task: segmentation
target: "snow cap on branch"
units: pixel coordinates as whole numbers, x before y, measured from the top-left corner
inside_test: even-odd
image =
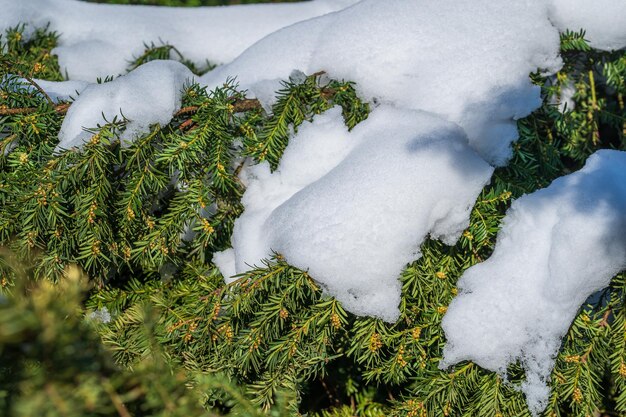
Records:
[[[526,370],[527,380],[522,386],[530,408],[536,415],[546,407],[549,394],[547,385],[561,342],[582,303],[593,293],[607,286],[613,276],[626,267],[626,152],[603,150],[591,156],[582,170],[556,180],[547,188],[521,198],[513,203],[504,220],[493,255],[486,261],[467,270],[458,282],[461,293],[450,305],[442,324],[447,338],[442,368],[469,359],[485,368],[505,374],[508,364],[520,361]]]
[[[60,142],[57,146],[57,150],[81,146],[91,135],[84,128],[94,128],[112,121],[114,117],[129,119],[121,140],[132,140],[137,135],[144,133],[154,124],[167,125],[181,105],[183,87],[186,82],[191,82],[194,76],[184,65],[174,61],[152,61],[127,74],[105,84],[93,84],[85,88],[70,108],[64,120],[59,133]]]

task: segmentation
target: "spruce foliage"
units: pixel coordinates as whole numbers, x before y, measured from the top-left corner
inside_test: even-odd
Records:
[[[211,92],[194,84],[185,87],[183,105],[169,125],[153,129],[126,148],[118,142],[127,121],[118,118],[91,130],[91,139],[81,151],[53,152],[67,105],[50,103],[31,78],[63,79],[50,52],[58,37],[44,28],[26,40],[19,26],[0,40],[0,242],[5,249],[0,259],[0,414],[10,416],[44,415],[195,416],[216,414],[354,416],[529,416],[522,394],[513,387],[525,378],[520,367],[510,366],[509,382],[468,362],[446,371],[437,369],[445,339],[439,323],[456,292],[455,283],[465,269],[490,257],[503,215],[513,199],[548,185],[553,179],[581,168],[588,156],[600,147],[626,150],[626,113],[624,109],[626,54],[591,51],[582,32],[562,34],[563,70],[549,80],[538,73],[531,76],[543,88],[544,106],[518,123],[520,134],[511,164],[498,170],[475,204],[468,229],[453,248],[431,239],[421,246],[422,257],[404,270],[400,320],[394,324],[349,314],[306,273],[291,266],[278,254],[227,286],[212,261],[212,253],[228,248],[234,221],[242,213],[241,196],[246,189],[237,176],[244,165],[266,161],[275,169],[293,131],[302,123],[338,104],[349,129],[366,119],[371,105],[362,101],[350,81],[328,80],[322,72],[286,80],[270,113],[231,80]],[[626,415],[626,342],[625,274],[621,274],[582,308],[565,339],[552,376],[552,397],[545,416]],[[175,58],[201,73],[170,45],[150,45],[129,69],[155,58]],[[550,101],[563,95],[567,87],[573,87],[575,108],[562,112]],[[112,320],[97,321],[106,312]]]

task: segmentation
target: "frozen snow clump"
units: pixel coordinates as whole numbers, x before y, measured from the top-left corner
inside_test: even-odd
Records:
[[[101,309],[99,309],[92,312],[88,315],[88,319],[105,324],[110,323],[111,319],[111,315],[106,306]]]
[[[184,85],[193,79],[193,74],[183,65],[174,61],[153,61],[141,66],[131,73],[104,84],[93,84],[85,88],[70,107],[61,127],[57,150],[81,146],[91,135],[83,128],[93,128],[106,123],[104,116],[109,122],[115,117],[125,117],[129,120],[121,140],[131,140],[136,136],[146,132],[152,124],[164,125],[170,122],[173,115],[180,107]]]
[[[337,10],[357,0],[317,0],[299,3],[247,5],[223,7],[171,8],[151,6],[138,6],[95,4],[74,0],[0,0],[0,32],[21,23],[27,23],[29,30],[50,24],[50,29],[60,34],[59,45],[53,52],[59,57],[59,63],[63,72],[67,71],[70,79],[94,82],[99,77],[124,74],[131,58],[144,53],[144,43],[154,42],[157,46],[163,42],[176,46],[185,57],[200,65],[208,61],[215,65],[230,62],[249,46],[269,33],[299,21]]]
[[[513,203],[504,220],[493,255],[486,261],[467,270],[459,281],[460,294],[453,300],[442,322],[447,341],[441,366],[445,367],[464,360],[470,360],[487,369],[505,374],[507,365],[520,360],[526,371],[527,380],[522,387],[531,410],[536,414],[543,410],[550,394],[547,384],[561,341],[582,303],[594,292],[607,286],[614,275],[626,267],[626,152],[603,150],[591,156],[582,170],[556,180],[547,188],[522,197]]]
[[[251,173],[257,178],[251,180],[244,196],[245,212],[236,223],[233,239],[236,273],[244,272],[260,259],[270,257],[273,250],[283,254],[290,264],[306,270],[350,311],[356,314],[377,316],[387,321],[397,320],[401,289],[398,278],[406,264],[419,257],[419,246],[428,234],[452,244],[468,224],[469,213],[479,193],[490,179],[493,169],[468,146],[466,136],[458,126],[430,114],[385,106],[381,106],[351,132],[347,132],[339,109],[335,109],[304,126],[292,140],[276,172],[271,175],[267,165],[256,166]]]

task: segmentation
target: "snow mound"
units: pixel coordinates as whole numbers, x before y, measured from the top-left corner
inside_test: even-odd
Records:
[[[459,281],[460,294],[453,300],[442,322],[447,341],[441,366],[446,367],[464,360],[470,360],[487,369],[504,374],[509,364],[519,360],[526,370],[527,380],[522,387],[531,410],[536,414],[544,409],[549,395],[547,384],[561,342],[582,303],[594,292],[607,286],[613,276],[626,267],[626,152],[604,150],[596,152],[579,172],[557,179],[547,188],[521,198],[513,203],[504,220],[493,255],[486,261],[467,270]]]
[[[466,136],[458,126],[430,114],[385,106],[381,106],[351,132],[347,131],[339,109],[334,109],[303,126],[291,141],[277,171],[271,175],[267,164],[255,167],[243,201],[247,209],[236,224],[233,239],[236,273],[246,272],[252,264],[276,251],[284,255],[291,265],[305,269],[350,311],[357,314],[377,316],[387,321],[398,319],[401,288],[398,278],[407,263],[419,257],[419,246],[428,233],[452,244],[468,224],[469,213],[479,193],[490,179],[493,169],[468,146]],[[219,260],[228,266],[229,261],[223,257]]]
[[[118,78],[108,83],[88,85],[70,107],[59,132],[60,141],[56,151],[80,146],[92,135],[84,131],[85,128],[94,128],[98,125],[102,125],[116,117],[125,117],[129,120],[121,140],[131,140],[136,136],[148,131],[150,126],[156,124],[165,125],[169,123],[175,111],[180,108],[184,84],[193,79],[193,74],[183,65],[174,61],[153,61],[143,65],[127,75]]]
[[[301,3],[247,5],[222,7],[179,8],[94,4],[73,0],[0,0],[0,32],[21,23],[27,23],[31,30],[36,27],[44,27],[50,22],[50,29],[59,32],[61,36],[59,45],[53,52],[58,55],[61,68],[68,73],[70,79],[94,82],[99,77],[124,74],[130,60],[144,52],[143,44],[153,42],[157,44],[164,42],[176,46],[186,58],[202,65],[207,60],[215,65],[230,62],[248,47],[261,38],[281,28],[306,19],[334,11],[355,2],[357,0],[317,0]]]
[[[492,164],[504,165],[510,156],[510,143],[518,138],[515,120],[527,115],[541,104],[540,89],[530,82],[528,75],[540,68],[555,72],[560,66],[558,32],[549,21],[546,1],[533,0],[511,1],[472,0],[444,0],[436,2],[396,0],[363,0],[352,7],[285,28],[260,41],[231,63],[206,74],[202,80],[211,87],[220,85],[227,76],[236,76],[243,85],[253,91],[258,83],[287,78],[295,68],[309,74],[324,69],[331,78],[355,80],[361,95],[367,100],[375,100],[411,109],[428,111],[459,124],[467,133],[472,147]]]

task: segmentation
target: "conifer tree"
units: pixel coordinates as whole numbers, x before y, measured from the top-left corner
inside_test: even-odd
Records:
[[[511,385],[524,379],[520,366],[510,366],[507,381],[468,362],[446,372],[437,368],[445,341],[440,322],[457,290],[455,284],[463,271],[491,255],[500,222],[513,199],[548,185],[553,179],[581,168],[588,156],[601,147],[626,150],[626,113],[624,109],[626,53],[592,51],[583,32],[562,34],[561,45],[565,66],[553,79],[532,73],[532,80],[543,89],[544,105],[517,125],[520,133],[510,165],[497,171],[474,205],[469,226],[455,247],[430,239],[421,246],[422,257],[404,270],[400,320],[393,324],[348,313],[309,274],[288,264],[280,253],[228,285],[212,261],[213,253],[227,249],[245,188],[237,176],[244,163],[267,161],[275,169],[294,129],[336,105],[341,106],[346,126],[351,129],[367,118],[371,106],[359,98],[350,80],[326,80],[322,73],[285,81],[270,114],[231,79],[212,92],[193,83],[185,87],[182,106],[168,126],[154,127],[128,147],[120,146],[120,134],[128,121],[119,118],[91,131],[91,139],[82,150],[55,154],[60,125],[71,103],[54,104],[32,79],[63,80],[52,51],[58,36],[42,27],[28,40],[21,25],[2,37],[0,63],[0,244],[3,248],[0,265],[0,414],[10,416],[44,415],[195,416],[216,414],[353,416],[528,416],[524,396]],[[626,415],[626,309],[624,305],[625,275],[620,273],[606,290],[589,300],[577,316],[563,344],[551,381],[552,394],[545,416]],[[208,70],[187,62],[174,45],[150,45],[128,68],[163,57],[179,59],[197,73]],[[575,85],[575,109],[561,112],[550,100],[561,95],[565,85]]]

